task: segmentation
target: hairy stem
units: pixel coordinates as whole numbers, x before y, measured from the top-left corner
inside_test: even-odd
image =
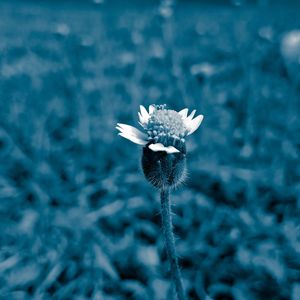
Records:
[[[179,300],[186,300],[182,283],[181,275],[178,263],[178,259],[176,253],[175,243],[174,236],[172,228],[172,224],[171,207],[169,197],[169,188],[161,188],[161,199],[162,221],[163,230],[165,241],[168,258],[170,262],[172,278],[174,282],[176,289],[177,295]]]

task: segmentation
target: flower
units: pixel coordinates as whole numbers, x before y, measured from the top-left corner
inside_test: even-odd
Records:
[[[188,116],[188,109],[186,108],[178,112],[174,110],[168,109],[167,110],[166,105],[150,105],[148,112],[145,107],[141,105],[138,113],[139,123],[142,127],[144,132],[143,132],[132,126],[120,123],[118,123],[116,128],[120,131],[119,135],[137,144],[147,147],[154,152],[162,151],[168,154],[170,154],[182,152],[185,144],[185,137],[196,131],[200,125],[203,119],[203,115],[199,115],[194,118],[196,110],[193,110]]]
[[[158,188],[174,187],[183,182],[186,176],[186,156],[185,137],[193,133],[200,125],[203,119],[203,114],[194,118],[196,110],[193,110],[188,116],[188,109],[186,108],[178,112],[166,108],[166,105],[150,105],[148,111],[144,106],[140,106],[140,112],[138,112],[139,120],[139,124],[143,127],[143,132],[132,126],[124,124],[118,123],[116,128],[120,131],[119,135],[135,143],[143,146],[142,165],[143,171],[146,178],[151,184]]]

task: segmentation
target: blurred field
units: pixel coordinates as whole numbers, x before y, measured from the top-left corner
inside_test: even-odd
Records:
[[[158,193],[144,180],[140,168],[140,148],[116,136],[115,124],[119,122],[137,125],[137,111],[140,104],[165,103],[176,110],[187,107],[205,115],[203,126],[187,141],[189,177],[185,185],[174,191],[174,223],[185,286],[191,299],[240,300],[300,300],[300,294],[300,118],[300,108],[298,80],[290,71],[280,52],[280,39],[285,32],[300,27],[299,8],[285,6],[247,7],[212,6],[180,2],[173,13],[151,2],[135,5],[125,2],[94,3],[46,2],[21,2],[1,1],[0,9],[0,299],[98,299],[111,300],[134,299],[152,300],[173,299],[168,264],[161,235]]]

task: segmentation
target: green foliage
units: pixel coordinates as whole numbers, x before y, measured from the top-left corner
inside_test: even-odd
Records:
[[[174,193],[175,233],[180,237],[177,242],[184,282],[191,299],[201,298],[246,300],[263,299],[299,299],[300,246],[299,219],[300,215],[299,186],[300,173],[299,152],[300,141],[299,92],[280,54],[280,39],[283,32],[299,27],[298,10],[293,8],[240,9],[218,6],[214,7],[180,3],[174,9],[174,15],[163,20],[154,4],[124,5],[105,3],[100,6],[95,4],[27,3],[3,1],[0,5],[0,201],[0,299],[100,299],[111,300],[134,299],[171,299],[167,259],[160,231],[159,201],[150,185],[143,179],[139,159],[141,155],[136,146],[117,137],[115,126],[117,122],[133,124],[139,104],[167,103],[176,110],[185,107],[195,108],[205,116],[201,129],[191,136],[187,144],[189,175],[185,186]]]

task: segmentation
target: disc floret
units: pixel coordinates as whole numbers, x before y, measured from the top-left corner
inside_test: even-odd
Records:
[[[174,145],[175,143],[180,141],[183,143],[185,142],[184,138],[187,134],[187,130],[184,123],[181,115],[177,111],[173,110],[166,109],[166,105],[160,105],[155,107],[154,111],[150,114],[148,123],[146,127],[147,132],[148,136],[148,140],[156,142],[161,143],[166,146]]]

